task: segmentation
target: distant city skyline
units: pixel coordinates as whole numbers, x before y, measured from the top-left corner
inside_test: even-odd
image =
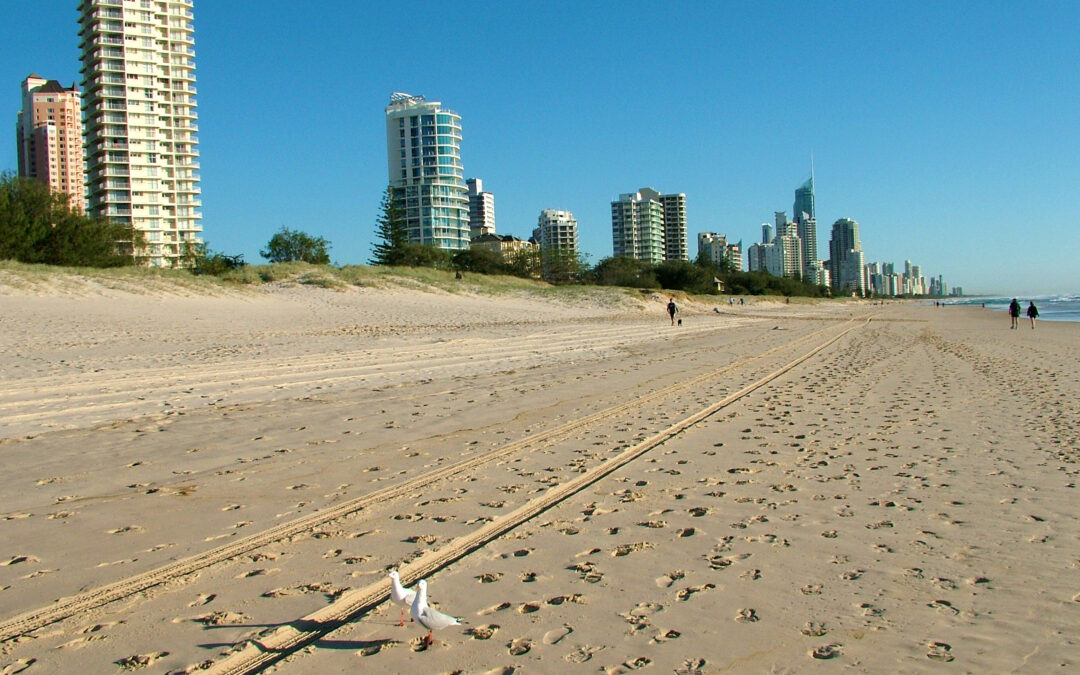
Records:
[[[818,238],[840,217],[857,220],[867,261],[919,260],[926,271],[972,293],[1031,294],[1080,291],[1072,263],[1080,256],[1080,234],[1059,225],[1080,185],[1080,132],[1071,113],[1080,98],[1080,45],[1069,33],[1080,17],[1076,3],[985,3],[975,13],[958,6],[878,3],[685,5],[641,23],[635,18],[652,6],[637,2],[509,6],[493,3],[480,12],[443,12],[441,22],[411,24],[409,59],[401,59],[371,29],[399,21],[395,7],[340,5],[315,14],[293,3],[266,0],[255,13],[248,4],[195,1],[203,237],[213,249],[259,261],[258,251],[282,225],[328,238],[338,264],[369,260],[379,203],[387,182],[383,112],[389,92],[406,91],[443,102],[462,116],[462,163],[466,177],[480,177],[499,203],[498,232],[526,238],[541,209],[571,210],[578,222],[579,245],[592,264],[612,254],[610,203],[633,185],[669,186],[685,194],[689,240],[706,231],[749,242],[770,213],[792,207],[792,190],[810,177],[806,161],[813,152]],[[4,2],[0,18],[19,29],[0,45],[0,105],[12,123],[20,104],[20,84],[31,72],[66,83],[79,80],[78,12],[73,3],[45,2],[32,7]],[[662,72],[665,95],[648,97],[625,83],[631,72]],[[0,170],[16,170],[15,134],[0,134]],[[473,35],[449,52],[441,48],[447,33]],[[313,74],[347,85],[328,90],[311,86]],[[783,33],[800,36],[793,46],[775,41]],[[551,34],[561,35],[559,49],[545,47]],[[418,12],[446,5],[418,1]]]

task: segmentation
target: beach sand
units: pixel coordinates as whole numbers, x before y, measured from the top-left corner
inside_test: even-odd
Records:
[[[1025,671],[1069,670],[1080,662],[1080,521],[1076,506],[1080,433],[1080,333],[1076,324],[1052,323],[1010,332],[1007,315],[978,308],[844,302],[726,305],[726,298],[681,300],[683,326],[669,326],[663,293],[574,295],[559,299],[517,292],[498,295],[389,287],[338,290],[283,284],[236,292],[134,292],[88,283],[1,289],[0,444],[5,476],[0,489],[0,673],[221,672],[289,632],[318,629],[312,642],[282,651],[273,672],[632,672],[798,671],[848,666],[867,671]],[[384,592],[387,571],[428,569],[430,603],[468,624],[437,631],[429,648],[419,625],[398,626],[400,608],[380,601],[339,626],[314,621],[371,589]],[[590,471],[637,448],[641,455],[591,479]],[[468,538],[503,523],[506,529],[477,545]],[[109,600],[92,600],[105,587],[119,588]],[[550,498],[520,522],[514,514]]]

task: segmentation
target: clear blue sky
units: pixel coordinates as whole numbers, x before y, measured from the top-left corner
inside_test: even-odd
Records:
[[[260,261],[258,251],[282,225],[328,238],[336,264],[367,262],[380,198],[386,183],[384,108],[394,90],[427,96],[462,115],[464,174],[481,178],[496,198],[497,230],[527,239],[542,208],[569,209],[579,221],[581,243],[592,264],[611,254],[610,201],[644,186],[686,194],[690,236],[713,230],[750,245],[776,210],[791,211],[794,189],[808,177],[814,154],[820,256],[826,259],[830,225],[841,216],[858,220],[867,261],[914,262],[968,292],[1026,294],[1080,291],[1080,227],[1074,222],[1080,191],[1080,2],[440,2],[376,3],[333,0],[312,3],[278,0],[194,0],[204,237],[212,249]],[[21,80],[31,72],[66,83],[79,80],[76,0],[5,1],[0,6],[5,35],[0,44],[0,110],[8,110],[9,133],[0,133],[0,169],[15,169],[14,124]]]

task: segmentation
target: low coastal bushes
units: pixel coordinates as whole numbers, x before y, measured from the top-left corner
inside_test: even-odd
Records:
[[[136,264],[133,248],[142,244],[142,236],[129,226],[114,224],[102,218],[91,218],[75,210],[66,194],[51,190],[48,185],[33,179],[17,177],[7,172],[0,174],[0,260],[13,260],[25,263],[104,268]]]

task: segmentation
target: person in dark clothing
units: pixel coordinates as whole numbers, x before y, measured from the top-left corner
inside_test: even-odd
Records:
[[[1036,319],[1039,314],[1038,310],[1033,302],[1029,302],[1029,306],[1026,311],[1026,313],[1030,320],[1032,329],[1035,329]]]
[[[678,308],[673,298],[669,298],[669,302],[667,306],[667,311],[671,319],[671,325],[675,325],[675,317],[678,312]]]
[[[1018,319],[1020,315],[1020,305],[1017,299],[1013,298],[1009,306],[1009,313],[1011,320],[1010,328],[1015,330],[1018,326]]]

